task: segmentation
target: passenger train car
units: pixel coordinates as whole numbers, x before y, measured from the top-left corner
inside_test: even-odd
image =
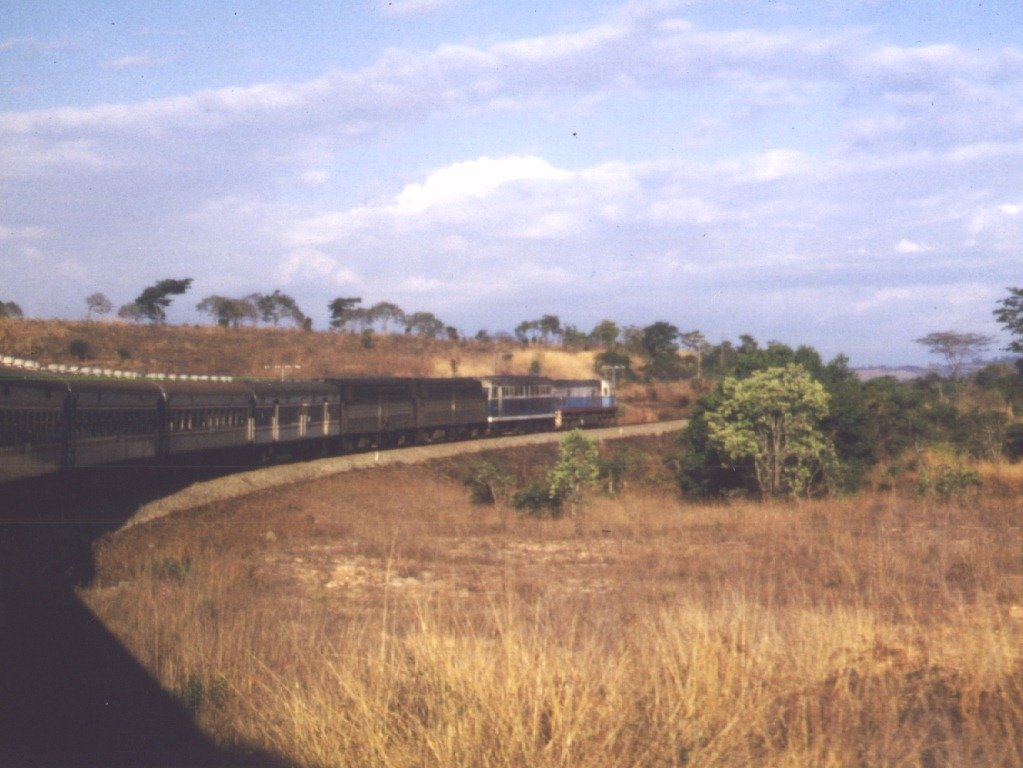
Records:
[[[71,469],[134,461],[150,461],[217,450],[248,450],[263,455],[290,453],[320,454],[613,423],[616,414],[615,399],[606,381],[560,381],[534,376],[497,376],[481,378],[335,378],[312,381],[223,380],[208,381],[72,376],[0,367],[0,482]]]

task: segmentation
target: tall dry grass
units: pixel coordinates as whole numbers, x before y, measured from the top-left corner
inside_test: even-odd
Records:
[[[136,528],[104,541],[96,550],[98,578],[82,597],[217,740],[258,744],[303,766],[446,766],[1023,765],[1023,543],[1017,499],[1001,495],[958,506],[890,496],[778,505],[685,506],[668,494],[639,488],[618,499],[593,498],[579,517],[556,520],[523,519],[503,507],[472,507],[460,483],[430,467],[359,473],[224,504]]]

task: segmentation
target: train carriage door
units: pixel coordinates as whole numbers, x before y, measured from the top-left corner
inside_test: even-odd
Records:
[[[254,443],[256,439],[256,423],[257,401],[254,394],[249,394],[249,411],[246,423],[246,438],[247,442]]]
[[[271,428],[271,438],[273,442],[278,442],[280,439],[280,407],[279,400],[274,399],[273,406]]]

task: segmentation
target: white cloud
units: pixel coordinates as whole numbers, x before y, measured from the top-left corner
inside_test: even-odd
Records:
[[[895,246],[895,252],[901,254],[915,254],[924,252],[929,249],[917,243],[908,239],[902,239]]]
[[[521,181],[552,180],[563,180],[572,177],[569,172],[555,168],[542,159],[532,156],[493,158],[483,157],[476,160],[461,162],[431,173],[422,184],[417,183],[409,184],[396,198],[396,208],[399,213],[406,215],[418,214],[433,206],[456,204],[469,200],[483,198],[504,184]]]
[[[125,69],[144,69],[164,66],[173,62],[173,57],[155,57],[148,55],[131,55],[117,58],[107,61],[105,65],[107,68],[116,70]]]
[[[462,0],[377,0],[381,12],[389,16],[410,16],[431,13],[456,5]]]

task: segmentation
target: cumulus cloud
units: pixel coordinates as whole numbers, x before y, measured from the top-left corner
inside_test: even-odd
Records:
[[[108,273],[125,300],[165,271],[171,257],[209,294],[249,282],[248,291],[288,287],[314,317],[338,291],[462,313],[452,321],[504,327],[542,311],[557,311],[581,326],[615,314],[625,323],[663,318],[719,336],[758,330],[798,342],[810,316],[839,343],[852,328],[912,306],[919,336],[936,320],[951,271],[981,272],[998,287],[1019,279],[1004,256],[1023,233],[1017,182],[1023,169],[1023,56],[1017,51],[878,44],[864,31],[705,29],[684,16],[685,2],[633,2],[580,29],[484,44],[453,42],[425,52],[391,48],[366,67],[325,72],[306,81],[245,84],[132,103],[0,113],[0,182],[6,204],[0,234],[0,278],[27,268],[40,255],[92,275]],[[18,300],[30,311],[58,314],[81,301],[23,282]],[[451,4],[440,0],[408,0],[388,6],[389,14],[425,13]],[[965,309],[983,309],[992,296],[976,287],[962,294]],[[121,67],[154,65],[159,61],[135,57],[109,63]],[[571,135],[577,124],[587,126],[570,146],[550,138]]]
[[[536,157],[528,156],[492,159],[486,157],[458,163],[430,174],[423,184],[415,183],[408,185],[396,198],[396,208],[399,213],[410,215],[419,213],[432,206],[443,204],[455,204],[474,198],[482,198],[502,185],[511,182],[541,180],[560,180],[570,178],[571,174],[567,171],[554,168],[548,162]]]

